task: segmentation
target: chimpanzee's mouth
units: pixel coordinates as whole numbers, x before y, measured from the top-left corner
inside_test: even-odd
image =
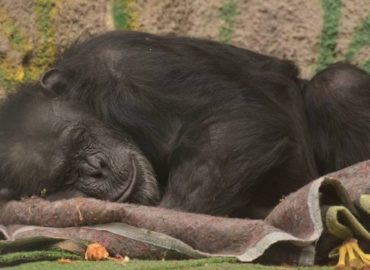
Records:
[[[127,202],[129,198],[132,193],[136,182],[137,176],[137,163],[136,159],[132,156],[130,158],[131,167],[129,171],[130,171],[127,181],[129,181],[129,183],[126,189],[124,189],[122,193],[116,198],[112,201],[119,202]]]

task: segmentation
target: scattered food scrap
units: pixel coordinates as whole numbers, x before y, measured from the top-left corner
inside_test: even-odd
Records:
[[[109,257],[109,253],[106,248],[102,245],[98,243],[94,243],[89,245],[88,246],[85,253],[85,259],[91,261],[95,261],[106,260],[108,259],[117,263],[122,264],[126,263],[130,261],[130,259],[128,256],[116,255],[113,257]]]
[[[88,246],[85,253],[85,260],[94,261],[104,260],[108,258],[109,256],[109,254],[106,248],[102,245],[98,243],[94,243],[89,245]]]
[[[58,258],[58,263],[61,264],[69,264],[73,262],[69,259],[64,258],[60,258],[59,260]]]

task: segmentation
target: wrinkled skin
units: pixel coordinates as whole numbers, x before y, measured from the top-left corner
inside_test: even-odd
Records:
[[[154,174],[150,165],[140,152],[131,142],[127,135],[117,132],[90,115],[76,104],[46,97],[37,87],[28,87],[27,91],[23,90],[11,97],[1,110],[0,155],[1,162],[0,167],[1,184],[0,195],[3,199],[32,195],[39,195],[46,196],[51,200],[81,196],[88,196],[110,201],[121,202],[131,201],[146,204],[155,204],[159,198],[159,194]],[[17,102],[23,106],[13,107]]]

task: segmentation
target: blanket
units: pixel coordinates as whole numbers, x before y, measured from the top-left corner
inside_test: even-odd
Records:
[[[112,255],[121,254],[132,258],[149,259],[182,259],[220,256],[225,257],[234,257],[243,262],[256,262],[270,264],[286,264],[309,265],[327,261],[329,252],[340,245],[342,241],[355,236],[365,250],[370,236],[368,230],[370,223],[370,195],[367,195],[370,185],[370,161],[366,161],[319,178],[284,198],[264,220],[239,219],[181,212],[162,208],[120,203],[115,203],[88,198],[77,198],[52,202],[33,197],[19,201],[9,201],[0,205],[0,257],[15,251],[45,248],[50,249],[57,247],[76,254],[82,254],[87,244],[97,242],[105,246]]]

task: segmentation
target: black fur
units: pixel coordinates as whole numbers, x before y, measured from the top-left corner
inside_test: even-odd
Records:
[[[165,37],[133,32],[112,32],[71,46],[41,78],[38,84],[25,86],[6,101],[0,112],[0,196],[9,197],[13,188],[23,195],[37,193],[44,185],[62,197],[80,195],[94,196],[115,201],[116,186],[127,188],[127,179],[137,179],[130,194],[119,198],[123,201],[157,205],[159,193],[155,177],[160,189],[160,206],[186,211],[241,217],[264,217],[280,198],[322,174],[339,169],[370,157],[369,92],[370,76],[352,65],[341,63],[332,66],[307,81],[298,78],[298,70],[292,62],[262,55],[228,45],[191,38]],[[12,155],[30,137],[18,135],[19,130],[34,133],[51,145],[57,145],[50,151],[35,150],[31,154],[40,157],[40,162]],[[67,132],[65,140],[50,139],[70,128],[68,123],[87,130],[83,139]],[[54,170],[45,170],[43,165],[56,153],[64,153],[54,177]],[[47,112],[48,118],[42,129],[36,129],[24,119],[43,120],[42,112]],[[96,166],[96,148],[107,157],[103,165]],[[71,193],[60,193],[67,181],[73,188]],[[70,158],[64,151],[77,153],[78,159]],[[15,169],[20,159],[24,169],[20,171]],[[50,109],[50,105],[60,109],[57,115]],[[80,149],[82,144],[90,147]],[[27,154],[30,147],[24,147]]]
[[[370,158],[370,76],[364,71],[348,63],[338,63],[332,65],[312,78],[305,88],[304,96],[310,132],[312,137],[315,157],[320,174],[324,174],[341,169],[350,165]]]
[[[332,65],[309,81],[298,79],[298,70],[292,62],[262,55],[228,45],[197,39],[159,36],[133,32],[112,32],[74,45],[63,54],[41,78],[39,83],[22,86],[15,94],[10,96],[0,109],[0,198],[37,194],[45,187],[54,199],[77,196],[91,196],[114,201],[124,201],[147,204],[157,204],[161,206],[186,211],[240,217],[264,217],[281,198],[318,176],[370,158],[370,125],[369,94],[370,76],[363,71],[349,64],[343,63]]]
[[[0,109],[0,201],[28,195],[43,195],[52,200],[80,196],[89,196],[107,200],[122,202],[127,201],[152,205],[157,203],[159,199],[159,191],[151,164],[134,144],[129,136],[121,130],[116,130],[88,113],[85,109],[74,102],[62,100],[45,95],[45,91],[40,91],[40,85],[25,85],[9,96]]]
[[[65,89],[49,87],[49,91],[56,93],[66,100],[78,101],[98,117],[115,128],[129,133],[135,142],[154,167],[163,195],[161,206],[190,211],[220,215],[243,216],[260,216],[262,209],[270,209],[280,198],[317,176],[311,151],[296,66],[288,61],[262,55],[234,47],[213,42],[187,38],[163,37],[143,33],[123,32],[112,32],[76,45],[63,54],[53,67],[60,72],[60,80],[65,85]]]

